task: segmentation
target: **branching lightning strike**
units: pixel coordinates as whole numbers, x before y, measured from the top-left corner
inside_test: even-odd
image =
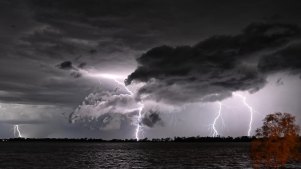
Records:
[[[235,93],[234,95],[235,95],[241,98],[244,105],[249,109],[250,113],[250,118],[248,132],[247,131],[248,136],[251,136],[252,126],[253,120],[253,116],[254,112],[252,107],[247,103],[246,98],[246,97],[240,94]]]
[[[234,95],[239,97],[241,98],[244,105],[249,109],[250,113],[250,120],[249,124],[248,133],[247,131],[248,136],[251,136],[252,127],[254,110],[253,109],[247,102],[246,99],[246,97],[240,94],[234,93]],[[121,82],[116,79],[120,78],[119,76],[108,74],[95,74],[91,76],[93,76],[105,78],[114,80],[116,83],[124,87],[124,89],[132,96],[135,94],[127,88],[124,83]],[[220,135],[216,127],[217,122],[221,117],[222,119],[222,104],[219,100],[219,102],[217,102],[219,107],[217,115],[214,119],[214,120],[211,126],[212,126],[213,133],[212,136],[215,137],[219,135]],[[141,124],[140,124],[142,116],[142,112],[144,107],[144,105],[142,101],[138,102],[139,106],[138,111],[139,109],[138,117],[138,121],[135,134],[136,140],[139,141],[139,133],[141,132],[142,128]],[[212,96],[217,96],[217,94],[212,94],[214,95],[209,95]]]

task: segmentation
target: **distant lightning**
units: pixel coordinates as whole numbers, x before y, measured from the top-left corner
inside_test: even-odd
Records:
[[[142,113],[144,106],[143,102],[141,101],[139,102],[138,103],[139,106],[138,111],[138,116],[136,129],[135,133],[135,137],[138,142],[139,140],[139,135],[142,130],[142,127],[140,123],[141,123],[142,117]],[[100,77],[104,78],[111,79],[114,81],[118,84],[124,87],[124,88],[129,94],[129,95],[133,96],[135,94],[127,88],[125,84],[117,80],[118,78],[122,78],[121,77],[116,75],[110,74],[97,74],[95,75],[91,75],[93,76]]]
[[[211,136],[215,137],[219,135],[219,134],[216,128],[216,124],[218,120],[221,116],[222,106],[221,102],[217,102],[219,107],[218,110],[217,116],[215,118],[212,125],[213,133],[213,135]]]
[[[212,127],[213,132],[212,137],[216,137],[220,135],[216,127],[217,121],[221,118],[223,126],[224,126],[224,121],[222,117],[222,103],[219,101],[217,102],[218,106],[218,111],[216,117],[215,117],[213,122],[210,126]],[[212,99],[216,98],[220,95],[216,93],[213,93],[215,94],[211,94],[206,96],[201,100]]]
[[[244,105],[249,109],[250,113],[250,118],[248,131],[247,135],[248,133],[248,136],[251,136],[252,126],[253,120],[253,116],[254,112],[252,107],[247,103],[246,98],[246,97],[240,94],[235,93],[234,95],[235,95],[241,98],[242,100]]]
[[[135,136],[137,141],[139,141],[139,135],[141,128],[140,121],[141,123],[142,115],[142,111],[144,107],[143,103],[140,102],[139,104],[140,104],[138,116],[138,123],[136,129]]]
[[[116,83],[124,87],[125,90],[132,96],[135,94],[127,88],[125,84],[117,80],[118,79],[122,77],[116,75],[110,74],[90,74],[91,76],[96,77],[100,77],[114,80]],[[222,117],[222,104],[219,100],[218,105],[218,111],[216,116],[214,119],[213,123],[211,124],[213,132],[212,136],[215,137],[219,135],[220,135],[216,127],[216,125],[220,117],[224,125],[224,123]],[[143,102],[141,100],[139,103],[137,124],[135,134],[136,140],[139,141],[139,135],[142,130],[141,121],[142,117],[142,113],[144,106]],[[251,136],[252,127],[253,121],[253,117],[254,111],[252,107],[247,103],[246,98],[245,96],[235,93],[233,94],[241,98],[244,105],[249,109],[250,113],[250,119],[248,131],[248,136]],[[205,98],[210,97],[214,97],[219,95],[217,94],[213,94],[205,97]]]
[[[19,125],[14,125],[14,137],[15,135],[15,138],[17,133],[17,137],[21,138],[22,137],[21,133],[19,129]]]

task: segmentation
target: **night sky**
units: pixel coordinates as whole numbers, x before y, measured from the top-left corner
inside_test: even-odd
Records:
[[[261,126],[264,115],[276,112],[288,112],[295,116],[297,124],[301,125],[301,2],[297,0],[220,1],[178,0],[109,0],[0,0],[0,138],[14,137],[13,125],[18,125],[23,137],[67,137],[71,138],[88,137],[108,139],[117,138],[135,138],[135,133],[139,125],[138,136],[152,138],[182,136],[213,136],[217,134],[223,136],[244,136],[248,134],[251,117],[248,105],[253,108],[250,135],[254,134],[255,129]],[[222,109],[218,115],[220,103]]]

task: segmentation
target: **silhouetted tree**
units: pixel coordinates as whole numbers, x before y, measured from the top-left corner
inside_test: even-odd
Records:
[[[262,127],[256,130],[256,139],[253,140],[251,144],[251,157],[253,161],[253,167],[256,168],[262,167],[267,168],[276,168],[284,166],[289,160],[295,160],[299,159],[299,136],[298,138],[299,130],[299,126],[295,124],[295,117],[287,113],[276,113],[267,115],[263,121],[264,122]]]

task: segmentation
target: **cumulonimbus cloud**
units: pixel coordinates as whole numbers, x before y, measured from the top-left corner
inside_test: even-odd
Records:
[[[112,91],[101,91],[92,93],[87,96],[84,100],[81,105],[80,105],[70,114],[69,118],[69,122],[74,123],[85,124],[89,124],[89,127],[94,126],[100,126],[97,128],[106,130],[107,129],[118,129],[120,126],[122,121],[130,122],[133,116],[137,113],[139,106],[134,98],[130,95],[120,93],[117,89]]]
[[[130,85],[133,81],[144,82],[144,84],[138,91],[137,96],[144,100],[153,100],[170,104],[180,104],[199,101],[205,102],[221,100],[230,96],[234,91],[245,90],[254,92],[260,89],[265,85],[268,74],[275,71],[292,70],[296,70],[301,69],[299,55],[300,51],[298,41],[300,31],[299,26],[283,24],[252,24],[244,29],[242,33],[235,36],[215,36],[200,42],[194,46],[185,46],[177,47],[163,46],[154,48],[150,50],[137,59],[139,66],[124,82]],[[137,100],[132,96],[125,94],[116,93],[116,91],[108,91],[97,93],[91,93],[75,111],[70,115],[70,122],[87,122],[100,125],[102,129],[110,129],[115,128],[121,125],[122,119],[133,119],[127,117],[127,114],[134,114],[137,110]],[[158,112],[154,112],[145,115],[142,119],[141,123],[146,126],[153,127],[157,124],[163,124]],[[67,70],[78,70],[81,68],[74,67],[72,63],[64,64]],[[288,56],[288,60],[284,58]]]
[[[271,24],[263,23],[256,23],[248,26],[239,34],[234,36],[222,35],[211,37],[193,46],[182,46],[176,47],[164,46],[156,47],[148,51],[137,59],[138,67],[133,73],[129,75],[125,82],[128,85],[135,81],[138,82],[144,82],[145,84],[138,92],[138,97],[140,98],[166,102],[175,104],[200,101],[212,101],[221,100],[230,96],[236,91],[246,91],[255,92],[262,88],[265,84],[268,70],[300,69],[300,59],[296,63],[295,60],[299,58],[289,47],[300,36],[300,29],[297,25],[275,23]],[[289,60],[284,59],[284,55],[289,56]]]

